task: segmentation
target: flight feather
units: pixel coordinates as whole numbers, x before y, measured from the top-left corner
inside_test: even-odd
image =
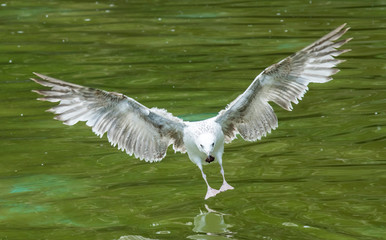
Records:
[[[106,133],[109,141],[112,145],[124,150],[130,155],[134,154],[138,158],[148,161],[159,161],[165,157],[168,146],[172,144],[175,151],[185,152],[186,151],[183,141],[183,134],[184,122],[166,111],[162,109],[154,108],[149,109],[133,99],[122,94],[86,87],[56,79],[36,73],[34,73],[38,78],[30,79],[37,83],[50,88],[49,90],[34,90],[34,92],[44,95],[39,100],[54,102],[59,102],[59,105],[55,106],[47,111],[55,113],[55,119],[59,120],[68,125],[73,125],[80,121],[85,121],[88,126],[92,127],[93,132],[101,137]]]
[[[223,110],[219,112],[215,121],[221,125],[225,136],[225,141],[229,143],[239,134],[246,140],[253,141],[259,139],[269,133],[278,126],[278,121],[273,109],[269,103],[271,101],[283,108],[290,111],[292,110],[292,103],[297,104],[302,98],[308,89],[308,84],[313,82],[318,83],[322,83],[332,80],[331,76],[339,71],[335,66],[344,61],[333,58],[351,49],[339,50],[337,49],[352,39],[350,38],[336,42],[349,28],[345,28],[345,23],[334,30],[300,51],[267,68],[256,77],[247,90],[232,102]]]

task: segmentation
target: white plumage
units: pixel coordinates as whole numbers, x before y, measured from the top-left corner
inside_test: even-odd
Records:
[[[148,161],[159,161],[165,157],[169,145],[173,145],[173,149],[183,153],[187,152],[191,161],[198,166],[207,185],[208,189],[205,199],[214,196],[220,192],[233,189],[226,181],[222,164],[222,157],[224,149],[224,143],[230,143],[239,133],[246,141],[255,141],[266,135],[278,126],[278,120],[269,102],[272,101],[288,111],[292,110],[292,103],[297,104],[308,89],[308,84],[312,82],[323,83],[332,80],[331,76],[339,71],[335,66],[343,61],[333,58],[349,50],[336,50],[352,38],[335,42],[339,38],[349,29],[344,24],[312,44],[266,69],[258,75],[244,93],[239,96],[215,117],[201,121],[193,122],[184,121],[174,116],[163,109],[153,108],[149,109],[133,99],[122,94],[85,87],[34,73],[39,79],[31,79],[51,90],[33,90],[43,96],[40,100],[60,103],[48,110],[56,114],[55,119],[62,121],[68,125],[73,125],[80,121],[85,121],[100,138],[106,133],[108,139],[111,144],[138,158]],[[218,191],[209,186],[202,166],[216,160],[220,165],[224,183]]]

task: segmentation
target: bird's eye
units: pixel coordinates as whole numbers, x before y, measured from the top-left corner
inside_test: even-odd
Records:
[[[203,148],[203,146],[204,145],[200,144],[200,147]]]
[[[214,147],[214,143],[212,143],[211,146]]]

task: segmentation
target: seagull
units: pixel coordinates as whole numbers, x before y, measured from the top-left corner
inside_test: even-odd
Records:
[[[166,155],[168,147],[172,145],[175,152],[187,153],[190,159],[200,170],[207,187],[206,199],[216,196],[219,192],[235,189],[226,181],[223,166],[224,143],[229,143],[239,135],[246,141],[254,141],[259,140],[278,127],[278,120],[269,102],[273,102],[288,111],[292,111],[292,103],[298,104],[308,89],[308,83],[324,83],[332,80],[331,76],[339,71],[335,66],[344,61],[333,58],[352,49],[337,50],[353,38],[336,41],[350,29],[343,24],[310,45],[262,71],[253,81],[247,89],[214,117],[199,121],[184,121],[163,109],[146,107],[134,99],[119,93],[106,91],[70,83],[37,73],[33,73],[39,78],[30,78],[35,82],[50,89],[33,91],[44,96],[37,100],[60,103],[46,111],[52,112],[57,115],[53,118],[62,121],[67,125],[73,125],[80,121],[85,121],[95,134],[101,137],[106,133],[108,141],[119,149],[142,160],[149,162],[161,161]],[[219,190],[212,188],[209,184],[202,167],[213,162],[219,162],[223,183]]]

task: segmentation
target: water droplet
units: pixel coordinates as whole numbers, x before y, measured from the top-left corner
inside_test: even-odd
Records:
[[[294,227],[298,227],[298,225],[294,223],[290,222],[286,222],[282,223],[283,226]]]

